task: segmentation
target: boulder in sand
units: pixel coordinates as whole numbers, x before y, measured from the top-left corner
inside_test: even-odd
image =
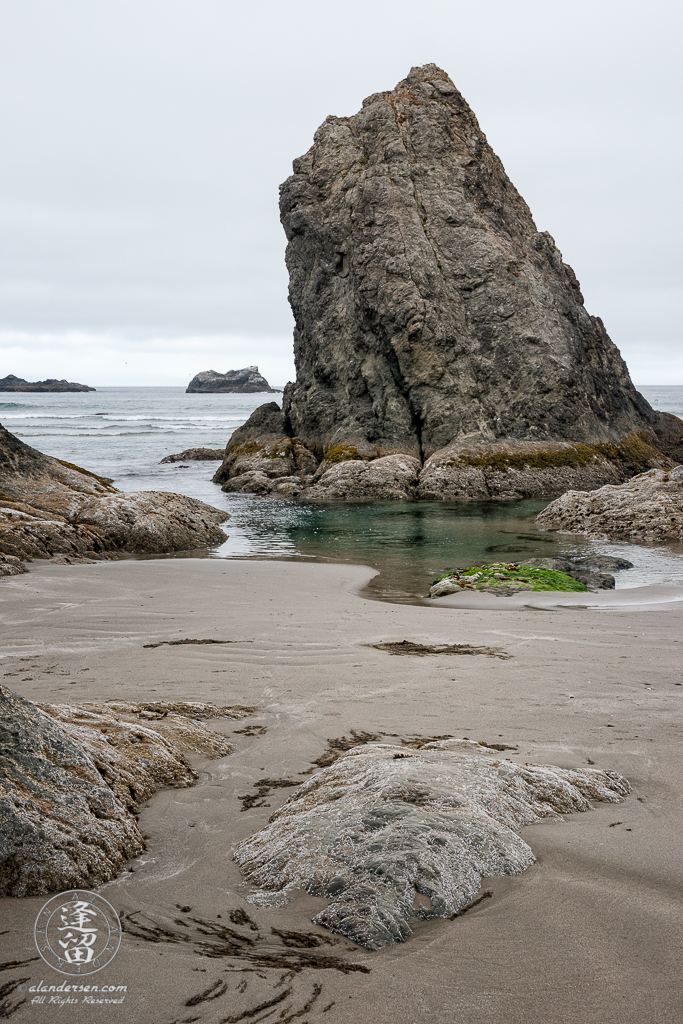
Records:
[[[36,895],[78,887],[90,888],[116,876],[127,859],[141,853],[145,844],[134,817],[141,803],[161,787],[192,786],[199,776],[184,754],[188,752],[216,758],[232,752],[229,742],[197,720],[219,716],[242,717],[236,709],[194,703],[188,708],[166,704],[165,713],[154,704],[108,702],[78,705],[35,705],[0,685],[0,894],[15,896]]]
[[[310,779],[272,815],[268,826],[236,847],[235,856],[247,879],[269,893],[297,888],[332,901],[313,920],[373,950],[410,937],[415,920],[451,916],[463,910],[478,893],[484,876],[521,873],[536,860],[530,847],[518,834],[519,828],[540,819],[590,809],[592,800],[619,803],[629,790],[628,782],[615,773],[593,769],[564,769],[552,766],[520,765],[503,760],[479,745],[470,752],[449,742],[451,750],[431,742],[418,750],[380,744],[355,747]]]

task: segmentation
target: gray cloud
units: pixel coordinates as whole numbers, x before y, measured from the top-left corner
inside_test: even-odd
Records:
[[[276,191],[326,115],[355,113],[366,94],[394,86],[412,65],[434,61],[447,70],[472,107],[541,228],[551,232],[581,281],[588,309],[602,317],[639,383],[682,383],[678,176],[680,161],[680,9],[671,4],[576,0],[570,7],[541,0],[423,1],[350,0],[342,6],[299,0],[239,6],[219,0],[16,0],[2,6],[0,118],[5,153],[0,174],[0,222],[4,238],[0,260],[0,331],[6,372],[61,376],[86,353],[98,383],[181,383],[210,357],[216,369],[256,360],[278,384],[291,374],[291,332]]]

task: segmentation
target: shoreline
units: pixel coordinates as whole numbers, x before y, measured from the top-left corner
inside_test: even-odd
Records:
[[[426,921],[406,943],[375,953],[344,953],[371,973],[318,972],[329,1014],[309,1013],[310,1024],[358,1024],[369,1017],[381,1024],[452,1019],[469,1024],[566,1024],[629,1024],[680,1017],[683,1001],[678,965],[683,938],[682,875],[677,837],[682,823],[680,721],[683,603],[616,606],[604,617],[565,606],[558,615],[490,596],[494,608],[448,606],[442,598],[426,607],[371,600],[361,594],[375,570],[346,564],[209,558],[114,560],[71,566],[31,563],[29,574],[4,580],[0,589],[5,685],[31,700],[53,701],[193,699],[260,707],[250,722],[266,730],[262,735],[238,733],[231,721],[215,727],[231,734],[236,753],[216,761],[195,760],[201,779],[195,788],[159,791],[143,807],[139,826],[149,837],[147,851],[98,891],[118,909],[171,923],[177,904],[192,906],[199,918],[243,906],[267,935],[271,927],[307,932],[323,901],[302,894],[280,909],[253,906],[230,852],[235,843],[258,830],[289,793],[275,788],[262,806],[243,812],[240,799],[262,778],[304,778],[331,738],[363,730],[391,737],[450,734],[518,746],[502,755],[514,761],[614,769],[629,778],[633,792],[623,804],[523,828],[538,862],[520,876],[486,879],[492,896],[460,919]],[[121,951],[94,982],[127,984],[126,1016],[156,1024],[187,1017],[186,1000],[223,977],[230,992],[198,1009],[208,1024],[232,1013],[238,976],[183,943],[150,943],[124,933]],[[33,922],[46,897],[1,900],[0,961],[34,958]],[[511,658],[464,656],[398,657],[365,645],[406,639],[428,644],[461,643],[503,648]],[[3,983],[19,976],[58,983],[63,979],[39,960],[5,972]],[[230,644],[147,647],[143,644],[181,637],[224,639]],[[72,1021],[91,1021],[89,1006],[69,1006]],[[102,1021],[121,1020],[118,1005],[98,1008]],[[40,1010],[28,1004],[16,1017],[37,1020]],[[295,979],[305,1003],[306,972]]]

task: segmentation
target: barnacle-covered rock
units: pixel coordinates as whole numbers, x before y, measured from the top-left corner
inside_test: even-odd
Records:
[[[313,920],[373,950],[409,937],[415,920],[451,916],[464,908],[479,891],[483,876],[521,873],[534,862],[534,853],[516,830],[542,818],[591,809],[591,800],[618,802],[630,791],[627,781],[614,772],[518,764],[501,760],[478,744],[451,741],[451,750],[435,743],[417,750],[375,743],[354,748],[310,779],[274,814],[265,828],[236,847],[235,856],[249,881],[270,892],[297,888],[332,901]]]

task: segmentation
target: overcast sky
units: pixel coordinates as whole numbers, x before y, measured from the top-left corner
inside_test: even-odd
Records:
[[[255,362],[275,385],[293,377],[291,329],[277,190],[327,114],[353,115],[367,94],[394,87],[413,65],[434,62],[446,70],[469,102],[514,183],[529,203],[539,229],[550,231],[581,283],[589,312],[601,316],[638,384],[683,384],[681,253],[681,4],[672,2],[617,0],[350,0],[261,0],[0,0],[0,225],[0,376],[65,377],[94,385],[183,384],[202,369],[226,370]]]

